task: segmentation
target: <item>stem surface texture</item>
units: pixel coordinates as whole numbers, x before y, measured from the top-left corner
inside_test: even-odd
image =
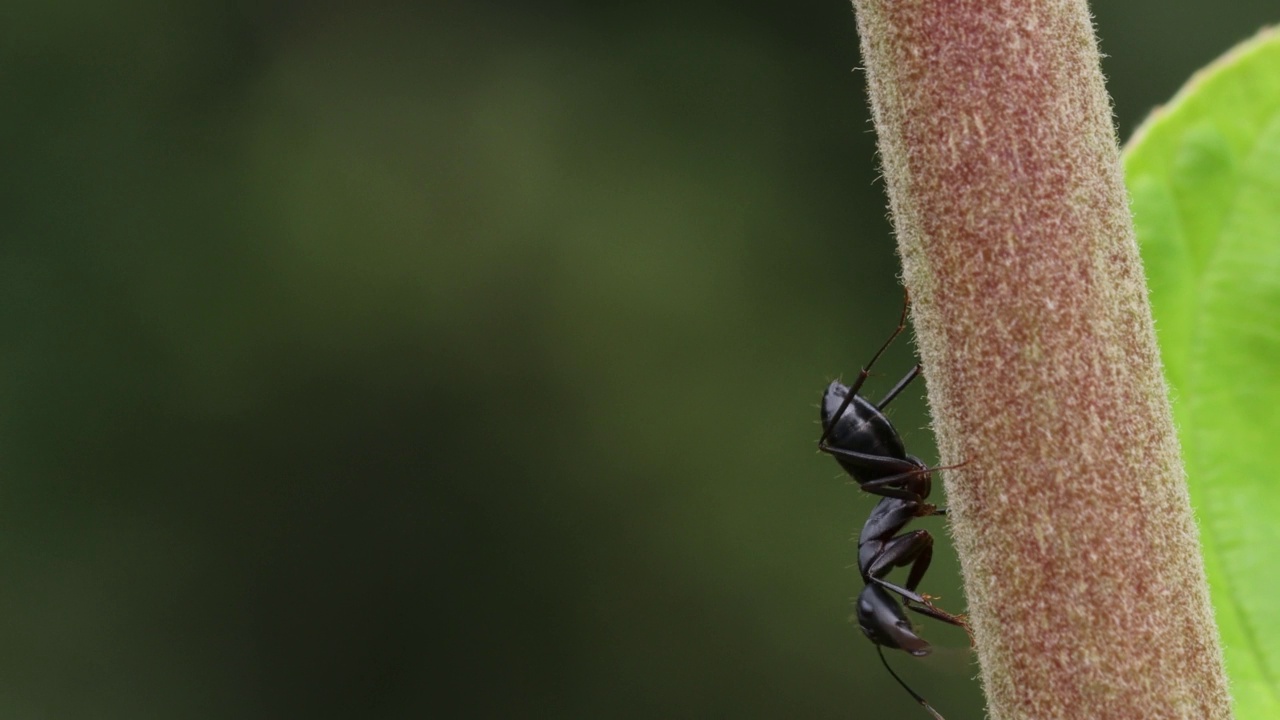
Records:
[[[1127,201],[1115,132],[1087,4],[1081,0],[854,0],[880,151],[943,463],[967,463],[944,477],[984,683],[993,720],[1145,720],[1151,718],[1230,718],[1226,677]]]

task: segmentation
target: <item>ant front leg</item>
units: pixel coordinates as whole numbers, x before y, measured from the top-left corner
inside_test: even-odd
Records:
[[[910,533],[892,538],[871,561],[866,570],[869,581],[898,594],[906,600],[906,607],[916,612],[964,629],[972,645],[973,637],[963,616],[950,613],[936,607],[928,596],[917,593],[916,589],[930,566],[932,558],[933,538],[926,530],[918,530]],[[910,569],[905,588],[884,580],[883,576],[895,567],[904,567],[909,565]]]
[[[960,628],[965,631],[969,639],[971,648],[974,644],[974,637],[966,619],[963,615],[952,614],[942,610],[930,604],[924,605],[918,605],[911,602],[904,603],[907,608],[913,611]]]

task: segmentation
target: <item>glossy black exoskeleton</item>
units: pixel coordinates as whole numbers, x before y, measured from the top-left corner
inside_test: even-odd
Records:
[[[916,365],[880,403],[874,405],[864,397],[856,394],[866,378],[867,369],[850,388],[834,380],[824,393],[821,409],[824,434],[819,446],[822,451],[832,454],[846,472],[854,478],[864,490],[879,495],[911,500],[916,496],[903,486],[916,477],[928,477],[929,469],[916,457],[907,455],[900,436],[882,411],[919,373],[920,368]]]
[[[875,405],[858,393],[876,361],[905,327],[907,307],[905,302],[898,327],[848,388],[834,380],[824,393],[820,413],[823,429],[818,449],[832,455],[863,490],[881,497],[859,535],[859,567],[864,587],[857,600],[857,617],[861,630],[874,643],[889,673],[935,718],[942,718],[925,700],[902,681],[885,660],[882,648],[900,649],[918,657],[928,654],[931,646],[915,633],[904,608],[969,630],[963,618],[936,608],[929,597],[915,591],[932,561],[932,536],[923,529],[898,535],[914,518],[947,514],[945,509],[926,502],[931,490],[931,471],[942,468],[928,468],[920,459],[907,454],[901,437],[882,410],[918,376],[921,368],[917,365]],[[895,567],[909,567],[907,581],[901,586],[884,578]]]

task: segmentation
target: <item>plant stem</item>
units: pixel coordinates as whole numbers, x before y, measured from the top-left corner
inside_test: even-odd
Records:
[[[1046,719],[1229,718],[1230,704],[1222,658],[1123,182],[1118,146],[1085,0],[853,0],[887,185],[943,463],[969,462],[944,478],[992,720]]]

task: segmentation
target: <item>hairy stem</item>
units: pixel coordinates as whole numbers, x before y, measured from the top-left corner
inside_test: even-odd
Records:
[[[990,712],[994,720],[1048,719],[1229,718],[1230,705],[1220,649],[1123,183],[1119,152],[1085,0],[853,0],[887,185],[943,463],[969,462],[944,477]]]

